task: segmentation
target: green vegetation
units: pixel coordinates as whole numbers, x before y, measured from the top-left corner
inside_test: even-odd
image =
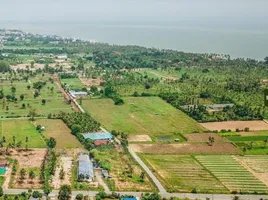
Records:
[[[100,147],[96,149],[91,150],[90,152],[94,157],[95,159],[103,168],[108,170],[110,175],[114,178],[112,180],[108,181],[108,185],[112,191],[150,191],[154,190],[153,186],[148,178],[141,169],[140,167],[133,159],[123,147],[110,145],[108,146]]]
[[[222,184],[201,165],[191,156],[187,155],[165,155],[139,154],[143,159],[153,170],[162,183],[166,188],[170,192],[190,192],[194,191],[200,193],[227,193],[228,191]]]
[[[117,106],[113,104],[112,100],[108,99],[102,99],[84,100],[82,105],[91,115],[105,126],[109,130],[115,130],[122,131],[128,134],[147,134],[152,137],[171,135],[175,137],[179,133],[183,133],[202,132],[204,129],[193,120],[186,115],[182,112],[174,108],[166,103],[158,97],[130,97],[128,98],[124,98],[125,104],[120,106]]]
[[[7,146],[10,144],[12,146],[25,148],[27,144],[29,148],[42,148],[46,147],[46,146],[45,142],[41,136],[41,135],[42,134],[37,131],[35,126],[28,120],[9,120],[5,121],[0,121],[2,128],[2,137],[5,137],[6,142],[3,144]],[[26,137],[28,137],[28,142],[26,142]]]
[[[63,78],[65,79],[61,79],[61,81],[65,88],[69,90],[81,91],[81,90],[85,89],[85,87],[79,78]]]
[[[32,74],[25,74],[21,73],[17,74],[7,74],[0,74],[1,79],[0,86],[0,113],[1,117],[15,117],[28,116],[30,110],[34,109],[37,115],[47,116],[49,113],[56,114],[62,111],[68,112],[73,109],[65,102],[63,95],[60,91],[58,87],[51,78],[48,74],[40,74],[36,75]],[[43,100],[46,100],[44,105]]]
[[[196,159],[208,170],[232,192],[251,193],[266,193],[268,192],[268,188],[259,180],[252,174],[248,171],[237,161],[231,156],[223,155],[225,156],[196,156]]]

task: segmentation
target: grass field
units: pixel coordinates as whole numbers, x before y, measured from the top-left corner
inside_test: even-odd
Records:
[[[268,136],[263,136],[259,135],[261,136],[235,136],[227,137],[227,139],[233,142],[239,142],[243,141],[241,142],[248,141],[263,141],[267,139],[268,139]]]
[[[58,119],[53,120],[47,119],[40,119],[42,120],[38,120],[37,123],[43,125],[45,128],[45,134],[48,138],[51,137],[55,138],[57,142],[56,148],[77,148],[82,147],[81,143],[78,141],[74,135],[72,135],[70,130],[67,126],[62,120],[56,120]]]
[[[130,97],[128,98],[124,98],[125,104],[120,106],[114,105],[114,102],[110,99],[101,99],[83,100],[82,106],[97,120],[103,124],[105,128],[109,130],[113,130],[122,131],[128,134],[138,135],[142,134],[146,134],[150,136],[154,139],[158,136],[167,136],[176,137],[176,133],[191,133],[194,131],[201,131],[205,130],[192,119],[182,112],[173,107],[157,97]]]
[[[195,190],[199,193],[227,193],[228,191],[222,184],[203,167],[190,155],[162,155],[160,154],[156,155],[140,154],[141,158],[151,167],[157,176],[168,191],[173,192],[191,192]]]
[[[61,110],[68,112],[72,110],[71,106],[65,102],[63,95],[56,84],[49,81],[48,80],[50,76],[46,74],[44,76],[38,75],[35,77],[30,77],[27,83],[25,80],[11,82],[7,80],[1,80],[0,85],[0,90],[3,90],[4,95],[14,95],[17,99],[17,102],[13,102],[5,100],[0,100],[0,117],[13,116],[26,116],[29,114],[29,110],[32,108],[36,109],[37,114],[46,116],[50,113],[57,113]],[[46,85],[40,90],[40,95],[34,99],[34,94],[35,90],[32,84],[38,81],[46,81]],[[11,88],[15,86],[16,90],[14,94],[12,94]],[[0,77],[6,78],[7,74],[0,74]],[[46,102],[43,106],[42,99],[46,99]],[[24,99],[22,101],[20,98],[21,95],[24,95]],[[32,88],[27,89],[28,84]],[[22,108],[22,104],[24,104],[26,108]],[[53,90],[50,89],[53,88]]]
[[[6,121],[0,121],[2,128],[1,134],[6,138],[6,141],[5,146],[10,143],[13,143],[13,136],[15,136],[15,142],[17,143],[21,141],[22,143],[22,147],[24,148],[26,144],[26,137],[30,138],[29,139],[28,146],[30,148],[45,148],[46,146],[45,142],[44,141],[38,132],[35,127],[30,121],[26,120],[8,120]]]
[[[61,81],[63,84],[67,84],[68,85],[68,89],[71,90],[80,90],[86,86],[81,82],[82,81],[78,78],[68,78],[66,79],[61,79]]]
[[[196,159],[208,170],[220,181],[231,191],[234,191],[248,193],[264,193],[268,192],[268,188],[258,179],[244,167],[237,161],[231,156],[226,155],[224,156],[196,156]]]

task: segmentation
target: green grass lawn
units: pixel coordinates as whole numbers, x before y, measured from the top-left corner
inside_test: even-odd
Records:
[[[195,189],[199,193],[228,193],[228,190],[213,176],[201,165],[190,155],[160,155],[144,154],[140,154],[141,157],[150,167],[168,191],[173,192],[191,192]]]
[[[231,156],[226,155],[222,156],[216,156],[212,155],[214,156],[196,156],[196,159],[208,170],[220,181],[231,191],[235,191],[239,192],[241,191],[245,193],[267,193],[268,191],[268,190],[267,186],[258,179],[245,168],[237,161]]]
[[[81,81],[79,78],[68,78],[66,79],[61,79],[62,84],[66,84],[68,85],[68,89],[71,90],[82,90],[80,89],[85,88],[85,86]]]
[[[30,148],[44,148],[47,146],[46,145],[40,134],[36,129],[34,125],[28,120],[7,120],[5,121],[0,121],[1,125],[1,134],[3,138],[3,135],[6,139],[5,147],[8,143],[13,143],[13,136],[15,136],[15,142],[17,143],[21,141],[22,143],[22,147],[24,148],[26,144],[26,137],[30,138],[29,139],[28,146]]]
[[[140,134],[147,134],[152,137],[163,136],[176,136],[176,133],[191,133],[194,131],[198,131],[202,132],[204,129],[197,123],[192,119],[182,112],[171,106],[161,99],[157,97],[130,97],[128,98],[124,98],[125,104],[123,105],[114,105],[114,102],[110,99],[101,99],[83,100],[82,105],[93,117],[104,125],[104,127],[111,131],[112,130],[122,131],[126,133],[135,135]]]
[[[0,176],[0,186],[2,186],[5,180],[5,177],[4,176]]]

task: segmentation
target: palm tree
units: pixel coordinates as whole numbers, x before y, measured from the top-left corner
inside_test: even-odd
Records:
[[[28,151],[28,145],[29,139],[27,135],[25,139],[26,145],[25,146],[25,150]]]
[[[16,136],[13,136],[13,145],[15,148],[16,144]]]
[[[264,148],[266,148],[268,140],[268,139],[265,139],[264,142]]]

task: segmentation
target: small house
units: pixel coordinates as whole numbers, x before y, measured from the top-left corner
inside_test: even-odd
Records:
[[[69,93],[73,98],[76,98],[87,97],[88,93],[87,95],[87,92],[81,91],[76,91],[70,90]]]
[[[8,167],[9,163],[8,160],[0,160],[0,168],[4,168]]]

